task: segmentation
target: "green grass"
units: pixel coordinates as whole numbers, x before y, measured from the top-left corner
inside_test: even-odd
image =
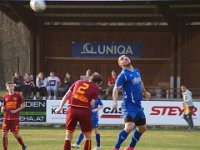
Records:
[[[182,129],[149,129],[142,137],[137,146],[136,150],[200,150],[200,144],[199,140],[200,136],[200,131],[193,132],[189,132]],[[22,127],[20,130],[20,134],[23,138],[25,142],[28,147],[28,150],[63,150],[63,143],[65,136],[65,128],[58,128],[50,127],[52,128],[26,127]],[[118,134],[121,130],[109,129],[101,129],[100,131],[101,135],[102,147],[103,150],[112,150],[117,138]],[[8,150],[21,150],[21,148],[13,136],[9,132],[9,145]],[[121,149],[123,150],[129,143],[131,135],[129,135],[128,139],[122,144]],[[76,130],[72,144],[75,141],[77,137],[81,130]],[[93,141],[92,147],[96,146],[95,145],[95,141],[94,134],[93,132],[92,139],[92,143]],[[82,145],[80,150],[83,150]]]
[[[0,98],[4,96],[3,95],[7,92],[5,91],[0,91]]]

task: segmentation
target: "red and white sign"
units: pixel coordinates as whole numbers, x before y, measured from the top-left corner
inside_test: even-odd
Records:
[[[187,125],[187,124],[183,118],[184,111],[183,109],[182,102],[180,101],[175,101],[177,102],[171,101],[142,101],[142,106],[143,106],[147,121],[147,125]],[[121,107],[121,101],[118,101],[118,107],[120,107],[116,110],[112,110],[112,101],[103,101],[104,107],[103,109],[99,111],[99,123],[102,124],[124,124],[123,120],[120,105]],[[195,107],[193,111],[193,117],[194,125],[196,126],[200,126],[200,102],[194,102]]]

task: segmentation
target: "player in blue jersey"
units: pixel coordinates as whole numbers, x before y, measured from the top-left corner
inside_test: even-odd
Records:
[[[122,69],[121,73],[119,74],[113,90],[113,109],[117,109],[118,105],[117,101],[118,97],[118,93],[120,89],[122,89],[123,95],[123,99],[121,107],[124,119],[125,125],[124,129],[119,133],[118,139],[115,146],[113,150],[119,150],[121,145],[127,137],[129,133],[134,130],[130,143],[128,147],[125,148],[125,150],[134,150],[135,147],[141,136],[146,130],[147,129],[146,124],[146,120],[141,103],[143,96],[143,95],[150,99],[151,95],[151,94],[145,90],[144,85],[141,78],[139,69],[134,68],[131,63],[131,61],[127,56],[123,55],[118,58],[118,63],[119,65]],[[135,131],[134,129],[136,125],[136,127]]]
[[[92,127],[95,133],[96,139],[96,147],[92,150],[100,150],[101,148],[100,138],[100,134],[98,130],[98,119],[99,121],[98,111],[103,108],[103,104],[100,98],[98,98],[95,103],[91,110],[92,110],[91,117],[92,115]],[[77,143],[75,143],[71,146],[74,148],[80,148],[81,141],[82,141],[84,137],[83,133],[81,133],[78,138],[76,142]]]

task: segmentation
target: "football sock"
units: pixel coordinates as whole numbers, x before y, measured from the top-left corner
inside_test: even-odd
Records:
[[[96,134],[96,137],[97,147],[100,147],[100,134]]]
[[[139,140],[142,134],[143,133],[141,133],[136,129],[133,134],[132,139],[131,137],[131,141],[129,145],[131,147],[135,147],[135,146]]]
[[[115,146],[115,148],[119,149],[122,142],[127,138],[128,134],[125,130],[122,130],[119,135],[118,138],[117,142]]]
[[[67,140],[65,140],[64,143],[64,150],[71,150],[71,141]]]
[[[84,146],[84,150],[91,150],[91,140],[85,140]]]
[[[7,150],[8,144],[8,138],[7,137],[3,137],[2,141],[3,143],[3,150]]]
[[[24,149],[25,146],[23,140],[21,136],[20,135],[17,139],[20,144]]]
[[[81,133],[78,138],[78,139],[76,143],[77,145],[81,145],[80,144],[84,137],[84,135],[85,134]]]

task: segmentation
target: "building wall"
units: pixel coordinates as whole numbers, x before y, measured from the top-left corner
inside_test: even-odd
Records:
[[[10,81],[15,71],[18,71],[23,74],[26,72],[30,72],[30,51],[29,47],[30,43],[30,37],[28,29],[24,26],[21,22],[17,23],[13,21],[0,11],[0,87],[5,89],[4,84],[6,81]]]

